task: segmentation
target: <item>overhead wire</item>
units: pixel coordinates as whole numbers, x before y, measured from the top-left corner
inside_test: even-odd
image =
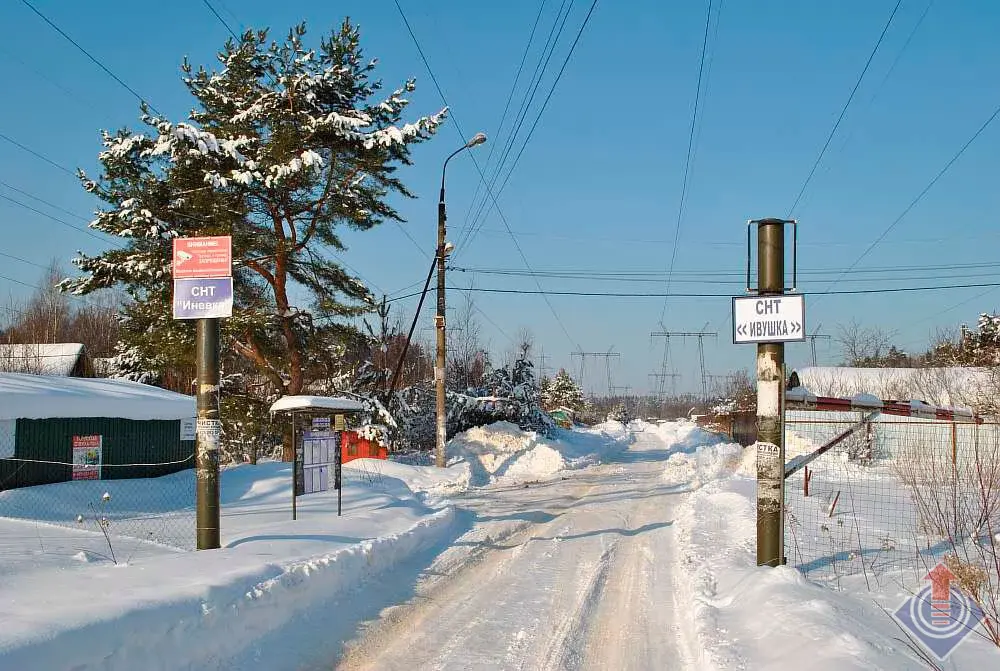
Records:
[[[394,0],[395,5],[430,77],[442,101],[449,110],[451,119],[462,140],[467,142],[468,138],[462,130],[460,122],[448,103],[447,98],[437,78],[432,69],[420,43],[413,30],[398,0]],[[485,174],[475,156],[470,154],[471,159],[506,229],[525,266],[530,270],[531,267],[516,237],[513,233],[492,189],[487,182]],[[565,325],[547,296],[545,301],[549,309],[566,338],[578,347]],[[542,291],[542,287],[536,278],[536,286]]]
[[[732,293],[676,292],[666,294],[662,292],[620,292],[537,290],[498,288],[448,286],[448,290],[502,294],[523,295],[540,295],[544,297],[548,295],[609,298],[661,298],[665,296],[683,298],[732,298]],[[971,283],[909,287],[890,287],[820,291],[802,291],[799,295],[811,296],[889,294],[992,287],[1000,288],[1000,282],[993,283]],[[422,292],[415,292],[390,299],[386,302],[394,302],[418,296]]]
[[[500,139],[512,101],[533,41],[538,26],[547,0],[542,0],[539,4],[539,9],[536,15],[526,43],[510,90],[496,131],[493,135],[495,139]],[[483,185],[478,181],[475,190],[469,204],[469,208],[466,214],[463,226],[459,233],[459,240],[456,248],[461,247],[464,241],[464,235],[467,231],[467,225]],[[488,167],[498,144],[495,140],[489,143],[489,150],[484,164]]]
[[[866,62],[836,120],[799,191],[789,211],[788,218],[791,217],[805,192],[826,152],[861,84],[892,23],[903,0],[897,0]]]
[[[696,89],[689,132],[686,156],[682,176],[682,184],[678,204],[678,208],[670,260],[668,268],[665,293],[669,293],[671,274],[675,263],[689,180],[697,121],[702,88],[702,82],[706,58],[710,28],[713,2],[709,0],[706,15],[703,38],[699,62]],[[662,326],[666,314],[667,304],[667,299],[665,298],[661,311],[659,322]]]
[[[881,243],[889,234],[926,195],[993,122],[1000,113],[1000,106],[997,106],[988,118],[949,160],[945,164],[930,181],[910,202],[896,218],[887,226],[873,242],[868,245],[858,258],[829,285],[828,289],[836,285]]]
[[[82,53],[92,62],[140,101],[156,114],[161,114],[148,100],[129,85],[102,62],[70,36],[49,18],[35,7],[29,0],[21,0],[21,2],[31,10],[47,24],[75,47]]]
[[[523,125],[547,69],[552,56],[561,36],[573,4],[573,0],[562,0],[537,60],[528,84],[521,99],[521,102],[510,132],[504,141],[500,157],[494,167],[488,182],[489,189],[494,190]],[[460,239],[455,252],[456,256],[466,247],[472,232],[490,202],[488,193],[485,193],[470,221],[467,215],[460,232]]]
[[[551,86],[516,156],[508,169],[507,174],[496,193],[502,193],[510,179],[531,139],[547,106],[550,101],[561,78],[570,60],[597,5],[597,0],[593,1],[575,37]],[[474,231],[471,237],[475,237]]]

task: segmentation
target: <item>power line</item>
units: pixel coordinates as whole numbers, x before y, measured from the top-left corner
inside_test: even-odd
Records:
[[[46,270],[49,268],[42,264],[37,263],[23,258],[18,256],[3,252],[0,252],[0,256],[24,263],[30,265]]]
[[[923,23],[934,3],[934,0],[929,0],[922,13],[914,25],[884,76],[875,89],[874,93],[860,114],[864,116],[871,108],[893,73],[910,45],[917,32]],[[840,147],[838,151],[841,152],[846,148],[850,141],[854,136],[854,129],[852,129]]]
[[[0,133],[0,139],[1,139],[13,145],[73,177],[77,177],[75,172],[38,152],[26,146],[3,133]]]
[[[694,147],[695,132],[701,95],[703,73],[705,64],[712,11],[712,0],[709,0],[704,29],[703,42],[701,50],[694,103],[690,127],[686,157],[682,178],[682,186],[680,194],[672,248],[666,283],[666,292],[669,293],[671,275],[675,261],[688,185]],[[662,307],[659,321],[662,325],[666,313],[667,303],[666,298]]]
[[[510,90],[495,134],[496,139],[500,137],[509,112],[511,103],[517,88],[525,63],[545,6],[547,0],[542,0],[534,21]],[[476,189],[470,202],[463,227],[460,233],[459,248],[464,242],[463,234],[467,233],[469,220],[482,187],[481,183],[477,183]],[[488,167],[497,146],[497,142],[491,142],[485,163]]]
[[[846,113],[886,34],[903,0],[897,1],[891,13],[854,86],[837,119],[798,193],[789,211],[788,219],[790,218],[814,175]]]
[[[0,274],[0,279],[12,282],[26,287],[33,288],[39,290],[44,290],[40,286],[19,280],[10,277],[5,275]]]
[[[158,110],[142,96],[126,83],[99,60],[77,42],[46,16],[39,11],[29,0],[22,0],[20,1],[30,9],[46,23],[68,41],[89,59],[124,88],[156,114],[161,114]]]
[[[239,39],[238,35],[235,32],[209,1],[210,0],[203,0],[204,4],[209,10],[228,31],[234,39]]]
[[[998,106],[989,117],[976,131],[972,136],[947,162],[931,180],[903,210],[862,253],[859,257],[830,284],[828,288],[835,286],[847,273],[851,271],[879,244],[885,239],[888,235],[925,196],[958,160],[973,143],[992,123],[1000,113],[1000,106]]]
[[[531,105],[534,100],[549,63],[563,31],[574,1],[562,0],[537,60],[532,74],[521,101],[516,119],[508,136],[504,142],[500,157],[489,180],[489,188],[493,189],[500,177],[523,125]],[[466,246],[473,231],[490,202],[487,194],[483,197],[470,221],[467,215],[463,226],[461,239],[455,253],[460,253]]]
[[[525,266],[530,270],[531,267],[521,247],[513,233],[491,187],[487,182],[485,175],[474,155],[469,155],[487,191]],[[421,59],[438,93],[446,107],[451,110],[446,97],[412,28],[398,0],[393,1],[417,49]],[[564,334],[572,344],[574,340],[546,295],[545,299],[546,303]],[[450,112],[450,117],[463,141],[468,141],[455,114]],[[536,278],[535,282],[541,293],[542,289]]]
[[[511,165],[504,180],[497,193],[502,193],[533,135],[544,112],[555,91],[557,86],[594,11],[598,0],[593,0],[589,9],[552,84],[546,97],[541,106],[517,155]],[[470,238],[474,237],[475,233],[471,233]]]
[[[31,193],[7,183],[6,181],[0,180],[0,185],[12,191],[16,192],[36,201],[46,205],[56,210],[80,220],[89,222],[88,218],[71,211],[65,209]]]
[[[605,292],[568,291],[550,290],[535,290],[465,287],[447,287],[447,289],[456,291],[524,295],[548,295],[590,297],[611,297],[656,298],[670,297],[687,298],[733,298],[731,293],[679,293]],[[848,290],[808,291],[798,292],[799,295],[811,296],[842,295],[885,294],[991,287],[1000,287],[1000,282],[995,283],[977,283],[908,287],[875,288]],[[393,302],[410,298],[418,295],[422,292],[415,292],[387,300]]]
[[[0,193],[0,199],[8,201],[16,205],[45,217],[63,225],[83,233],[106,244],[116,245],[108,240],[97,235],[88,229],[71,223],[31,206],[19,201],[4,194]]]

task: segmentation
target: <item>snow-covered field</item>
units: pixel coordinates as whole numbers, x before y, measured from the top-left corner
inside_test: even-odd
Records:
[[[502,423],[469,431],[450,442],[448,469],[362,459],[347,465],[343,517],[337,517],[335,492],[300,497],[297,521],[290,520],[288,465],[272,463],[228,469],[223,476],[223,550],[195,553],[127,537],[114,540],[119,566],[102,557],[103,535],[63,519],[116,482],[53,484],[42,498],[28,490],[3,494],[26,497],[21,504],[57,501],[33,520],[0,519],[0,669],[492,669],[605,668],[628,669],[924,669],[883,607],[892,611],[909,595],[889,580],[869,585],[861,576],[845,575],[833,585],[811,582],[793,567],[756,567],[753,454],[686,421],[658,424],[608,424],[544,438]],[[980,638],[971,635],[943,668],[995,668],[1000,654]],[[184,473],[142,482],[153,498],[157,487],[176,487]]]

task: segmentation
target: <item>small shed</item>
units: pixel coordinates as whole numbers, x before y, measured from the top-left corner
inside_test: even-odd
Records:
[[[156,477],[194,467],[196,398],[147,385],[122,380],[90,379],[0,372],[0,490],[81,479],[112,479]]]
[[[33,343],[31,344],[0,344],[0,371],[16,373],[88,378],[95,376],[94,364],[82,343]]]

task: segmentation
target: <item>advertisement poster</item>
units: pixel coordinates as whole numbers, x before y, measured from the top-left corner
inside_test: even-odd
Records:
[[[102,435],[91,435],[87,436],[72,436],[72,480],[101,479],[102,449]]]

